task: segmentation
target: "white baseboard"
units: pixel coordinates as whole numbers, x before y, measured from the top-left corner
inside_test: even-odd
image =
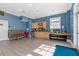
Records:
[[[0,41],[9,40],[9,38],[2,38],[4,39],[0,39]]]
[[[71,40],[67,39],[67,43],[68,41],[72,46],[72,48],[77,48],[75,49],[79,50],[79,47],[75,45],[74,44]]]
[[[72,48],[76,48],[76,46],[74,46],[73,42],[69,39],[67,39],[67,43],[68,42],[71,44]]]

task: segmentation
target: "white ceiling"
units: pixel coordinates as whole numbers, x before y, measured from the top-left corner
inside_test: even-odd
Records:
[[[0,3],[0,10],[2,10],[9,13],[14,14],[18,16],[25,16],[33,19],[46,16],[56,14],[65,12],[70,9],[72,4],[70,3]]]

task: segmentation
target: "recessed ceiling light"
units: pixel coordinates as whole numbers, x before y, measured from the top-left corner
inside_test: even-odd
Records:
[[[28,6],[32,6],[32,4],[28,4]]]

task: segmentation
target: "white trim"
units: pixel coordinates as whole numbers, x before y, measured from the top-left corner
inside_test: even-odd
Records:
[[[72,48],[75,48],[79,50],[79,48],[76,44],[75,46],[72,41],[68,39],[67,38],[67,42],[69,42],[71,44]]]
[[[77,30],[76,26],[77,28],[76,19],[76,8],[77,4],[74,4],[74,10],[73,14],[74,12],[73,17],[73,41],[75,47],[77,44]]]
[[[79,48],[78,43],[79,45],[78,39],[78,37],[77,30],[78,32],[77,27],[78,23],[77,25],[78,16],[77,18],[77,13],[78,9],[77,11],[78,6],[77,8],[78,4],[76,4],[78,3],[74,4],[74,12],[73,19],[74,17],[73,22],[73,39],[74,47],[79,50]]]
[[[67,43],[68,42],[71,44],[72,48],[76,48],[76,47],[70,39],[67,39]]]

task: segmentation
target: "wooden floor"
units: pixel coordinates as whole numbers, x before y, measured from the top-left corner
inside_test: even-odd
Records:
[[[23,39],[18,40],[6,41],[0,41],[0,56],[28,56],[26,55],[30,54],[34,56],[42,56],[32,51],[34,50],[38,47],[43,44],[45,44],[53,46],[58,45],[56,44],[61,45],[71,47],[70,43],[60,41],[54,40],[47,40],[32,38],[34,39],[27,39],[29,40]]]

